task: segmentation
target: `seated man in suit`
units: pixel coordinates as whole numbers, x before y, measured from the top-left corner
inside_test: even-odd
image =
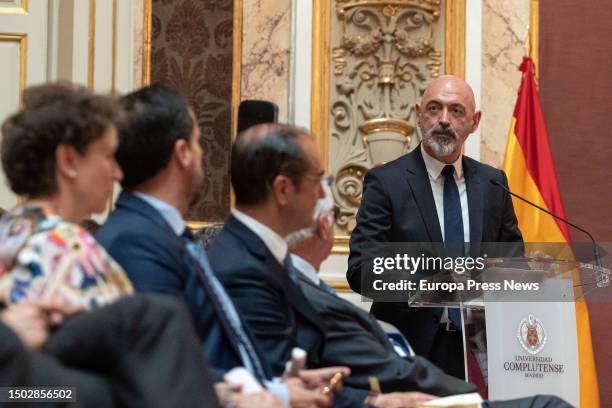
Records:
[[[252,127],[239,135],[232,149],[231,177],[236,199],[236,207],[213,243],[209,252],[211,264],[230,295],[252,329],[257,343],[272,365],[274,374],[280,376],[294,346],[306,350],[308,367],[325,367],[324,353],[327,337],[322,320],[298,286],[298,278],[290,264],[285,236],[310,224],[317,200],[323,196],[321,159],[313,137],[304,131],[288,125],[266,124]],[[416,392],[382,394],[366,401],[378,407],[404,406],[431,399],[431,396]],[[363,403],[368,393],[367,388],[344,387],[344,392],[357,403]]]
[[[260,382],[276,395],[295,406],[324,407],[329,405],[330,399],[319,392],[318,383],[331,376],[330,372],[300,373],[302,378],[289,378],[282,382],[274,380],[267,361],[261,356],[251,336],[250,331],[211,269],[204,251],[193,238],[182,217],[200,193],[204,178],[200,132],[195,116],[183,96],[174,90],[160,85],[153,85],[124,96],[120,101],[125,113],[124,121],[118,125],[119,143],[117,159],[124,173],[122,183],[123,191],[117,201],[116,208],[95,236],[127,273],[136,291],[168,294],[182,300],[188,308],[203,346],[205,356],[213,368],[215,381],[222,381],[227,372],[236,367],[244,367]],[[251,405],[275,406],[279,400],[256,404]]]
[[[327,335],[327,341],[322,353],[322,359],[325,364],[338,364],[348,366],[353,374],[345,380],[346,384],[360,388],[368,388],[368,377],[376,375],[384,392],[419,391],[441,396],[472,392],[476,390],[473,385],[449,375],[421,356],[403,357],[397,353],[383,329],[372,315],[338,296],[318,275],[320,265],[330,255],[334,240],[334,204],[330,189],[326,187],[326,196],[318,201],[315,211],[312,225],[292,234],[287,237],[293,267],[299,278],[299,285],[308,300],[324,322]]]

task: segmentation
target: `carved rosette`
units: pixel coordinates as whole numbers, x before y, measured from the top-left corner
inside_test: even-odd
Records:
[[[355,225],[355,215],[360,203],[363,187],[363,177],[368,169],[395,159],[418,145],[419,137],[416,132],[414,105],[431,79],[440,76],[443,58],[442,52],[444,41],[441,20],[441,0],[335,0],[335,18],[332,16],[331,57],[333,73],[330,86],[331,121],[329,127],[329,171],[337,177],[333,189],[334,197],[341,210],[341,215],[336,224],[338,235],[349,235]]]

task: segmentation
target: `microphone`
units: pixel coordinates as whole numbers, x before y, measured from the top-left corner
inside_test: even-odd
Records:
[[[608,275],[604,273],[604,268],[602,264],[598,246],[593,236],[589,232],[566,219],[554,213],[511,191],[501,183],[498,180],[490,179],[490,183],[499,187],[518,199],[546,213],[551,216],[584,233],[591,239],[593,245],[593,249],[597,278],[597,287],[604,287],[609,285],[610,280]]]

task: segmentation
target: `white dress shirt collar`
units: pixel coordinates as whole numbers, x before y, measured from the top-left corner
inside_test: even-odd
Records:
[[[265,225],[244,213],[234,208],[231,211],[233,216],[246,226],[261,239],[276,259],[281,265],[284,265],[285,258],[287,254],[288,248],[286,241],[281,236]]]
[[[446,163],[441,162],[427,153],[422,143],[421,144],[421,150],[424,162],[428,173],[431,179],[435,181],[439,178],[443,170],[446,165]],[[462,155],[460,155],[456,161],[452,163],[455,169],[454,176],[455,180],[461,179],[463,175],[462,164]]]
[[[133,194],[145,201],[155,209],[164,219],[169,225],[176,235],[182,235],[186,227],[185,223],[180,212],[173,206],[152,196],[139,192],[134,192]]]
[[[291,253],[291,260],[293,265],[302,275],[315,284],[319,287],[320,279],[316,270],[310,263],[297,255]]]

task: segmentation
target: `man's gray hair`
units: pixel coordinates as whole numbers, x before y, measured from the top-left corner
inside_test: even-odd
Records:
[[[315,207],[312,222],[310,226],[289,234],[285,239],[289,247],[294,246],[307,239],[311,238],[315,233],[320,215],[326,212],[333,210],[335,204],[334,201],[330,186],[326,182],[322,182],[322,187],[325,193],[324,197],[319,199]]]

